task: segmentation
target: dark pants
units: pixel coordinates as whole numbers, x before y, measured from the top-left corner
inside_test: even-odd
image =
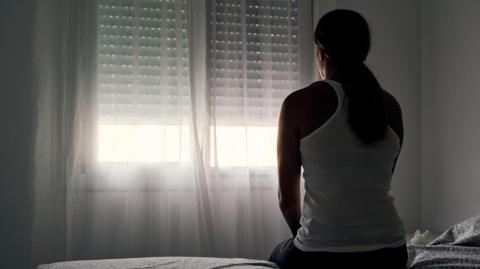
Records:
[[[304,252],[295,247],[293,243],[293,237],[282,242],[274,248],[270,257],[269,261],[276,263],[281,269],[290,268],[360,268],[405,269],[408,257],[407,250],[405,245],[395,248],[385,248],[372,251],[348,253],[320,252]]]

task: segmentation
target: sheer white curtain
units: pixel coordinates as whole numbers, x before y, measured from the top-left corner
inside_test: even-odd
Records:
[[[36,146],[35,213],[32,264],[62,260],[176,255],[189,256],[245,257],[265,259],[275,244],[289,236],[289,232],[278,208],[275,148],[277,118],[282,100],[290,92],[309,83],[313,74],[312,27],[312,5],[311,1],[279,0],[202,0],[198,1],[178,0],[43,0],[37,2],[35,67],[37,80],[39,121]]]

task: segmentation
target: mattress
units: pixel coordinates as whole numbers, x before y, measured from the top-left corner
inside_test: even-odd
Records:
[[[231,269],[238,268],[245,269],[249,268],[253,269],[270,268],[278,268],[275,264],[267,261],[250,259],[236,258],[219,258],[197,257],[151,257],[147,258],[114,259],[104,260],[91,260],[77,261],[61,262],[41,265],[36,269],[175,269],[181,268],[190,269],[215,269],[226,268]]]

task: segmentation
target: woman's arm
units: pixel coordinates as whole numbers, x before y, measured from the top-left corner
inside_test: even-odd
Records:
[[[279,181],[279,188],[278,193],[279,201],[279,205],[283,215],[294,237],[300,225],[301,210],[300,203],[300,178],[301,164],[299,147],[300,143],[298,129],[295,125],[297,119],[293,113],[295,105],[291,94],[283,103],[279,120],[277,144],[277,154]]]
[[[402,110],[400,105],[396,98],[388,92],[384,90],[383,92],[384,96],[384,101],[387,118],[387,122],[395,132],[398,136],[400,140],[400,148],[402,147],[404,138],[403,118],[402,114]],[[394,161],[394,164],[391,170],[392,174],[394,172],[400,152],[399,152],[397,156]]]

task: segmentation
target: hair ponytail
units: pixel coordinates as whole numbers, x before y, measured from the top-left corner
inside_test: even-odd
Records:
[[[382,140],[385,136],[387,125],[382,96],[382,89],[374,75],[370,70],[363,62],[367,55],[370,47],[370,37],[368,25],[364,18],[356,12],[348,10],[335,10],[326,14],[322,17],[317,25],[315,32],[315,41],[325,56],[330,65],[334,67],[345,90],[348,104],[348,122],[352,129],[363,142],[367,144],[373,143]]]
[[[348,110],[348,122],[356,134],[364,143],[369,144],[383,139],[385,135],[387,127],[384,108],[382,100],[382,90],[376,78],[367,66],[363,63],[349,74],[348,73],[344,75],[344,88],[347,96]]]

